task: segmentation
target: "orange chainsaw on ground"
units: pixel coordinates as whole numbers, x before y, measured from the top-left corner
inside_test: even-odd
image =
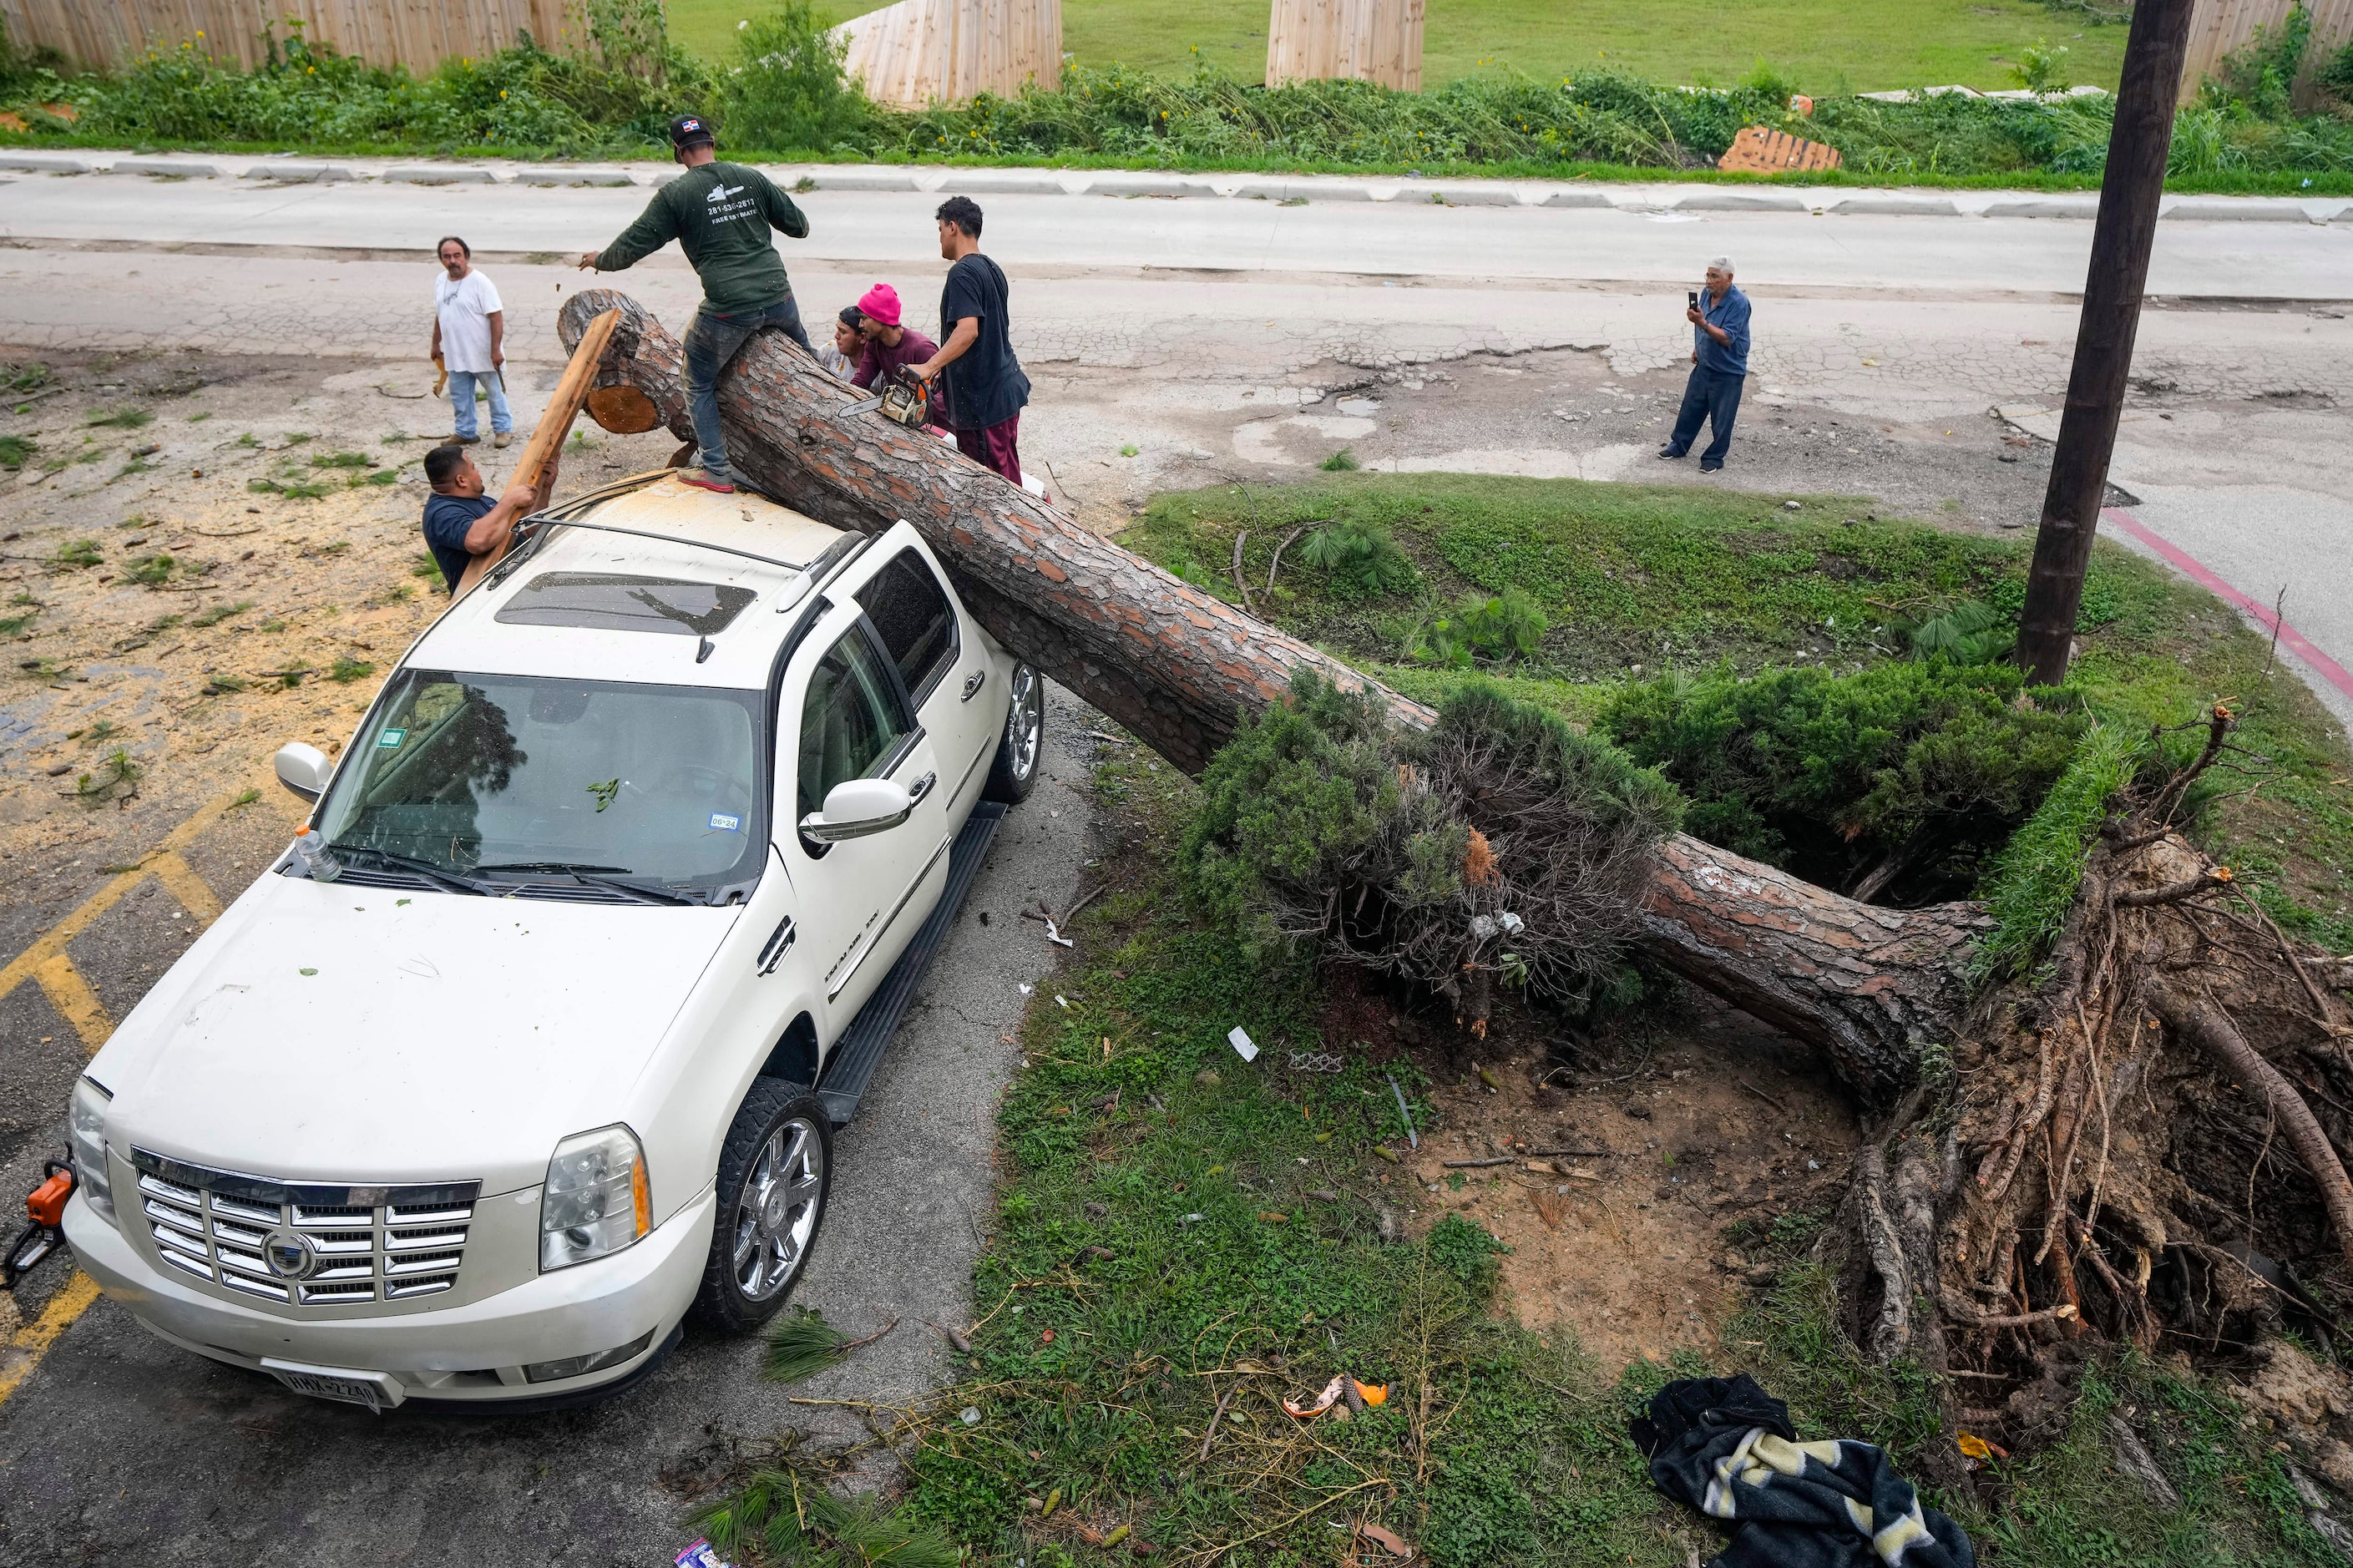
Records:
[[[0,1258],[0,1289],[13,1291],[21,1278],[63,1244],[62,1215],[76,1179],[69,1163],[53,1159],[45,1162],[45,1178],[26,1197],[28,1226],[11,1242],[5,1256]]]

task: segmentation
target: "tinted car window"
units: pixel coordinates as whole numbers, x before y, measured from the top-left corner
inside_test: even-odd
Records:
[[[799,815],[820,811],[827,793],[837,784],[868,775],[894,751],[913,728],[890,670],[861,629],[853,627],[828,654],[813,676],[803,710],[798,765]]]
[[[860,603],[881,637],[915,702],[920,705],[933,686],[955,662],[959,642],[955,617],[947,596],[921,556],[910,549],[895,557],[857,595]]]
[[[758,595],[751,588],[681,580],[602,574],[547,573],[535,577],[516,591],[493,617],[501,623],[644,631],[685,636],[715,636]]]
[[[397,673],[359,742],[365,752],[339,771],[321,824],[329,848],[385,850],[458,873],[512,864],[576,863],[672,886],[710,888],[756,869],[762,839],[757,796],[758,694],[730,690],[409,668]]]

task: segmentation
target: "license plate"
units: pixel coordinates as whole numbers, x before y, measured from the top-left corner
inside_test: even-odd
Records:
[[[292,1392],[308,1396],[360,1405],[378,1411],[398,1405],[405,1396],[405,1390],[387,1374],[318,1368],[265,1361],[263,1366]]]

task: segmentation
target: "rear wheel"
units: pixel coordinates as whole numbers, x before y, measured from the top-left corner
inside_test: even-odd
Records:
[[[1035,786],[1042,753],[1043,722],[1043,683],[1035,668],[1025,662],[1015,666],[1011,678],[1012,697],[1005,727],[984,793],[984,798],[1010,805],[1025,800]]]
[[[759,1328],[781,1309],[803,1270],[819,1228],[829,1192],[832,1122],[817,1097],[799,1085],[761,1077],[747,1096],[723,1146],[716,1184],[718,1209],[705,1274],[691,1313],[699,1322],[730,1332]]]

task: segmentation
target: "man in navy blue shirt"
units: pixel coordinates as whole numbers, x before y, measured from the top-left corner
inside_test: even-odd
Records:
[[[1704,418],[1712,427],[1712,443],[1701,453],[1701,472],[1720,471],[1729,445],[1745,381],[1750,341],[1750,304],[1746,295],[1733,285],[1734,268],[1729,257],[1717,257],[1706,265],[1706,287],[1685,314],[1694,328],[1694,364],[1673,432],[1658,457],[1676,460],[1685,456]]]
[[[540,485],[511,485],[494,503],[487,495],[484,477],[460,447],[446,444],[429,450],[425,460],[425,472],[433,492],[424,509],[423,526],[426,541],[453,595],[472,558],[503,550],[516,521],[537,509],[543,496],[553,495],[557,466],[551,460]]]
[[[955,196],[939,205],[935,216],[943,258],[952,263],[943,291],[941,344],[932,357],[913,368],[914,374],[927,381],[944,373],[950,420],[957,447],[964,454],[1018,485],[1024,481],[1018,453],[1018,422],[1031,388],[1009,342],[1009,283],[996,263],[978,250],[984,214],[971,197]]]

